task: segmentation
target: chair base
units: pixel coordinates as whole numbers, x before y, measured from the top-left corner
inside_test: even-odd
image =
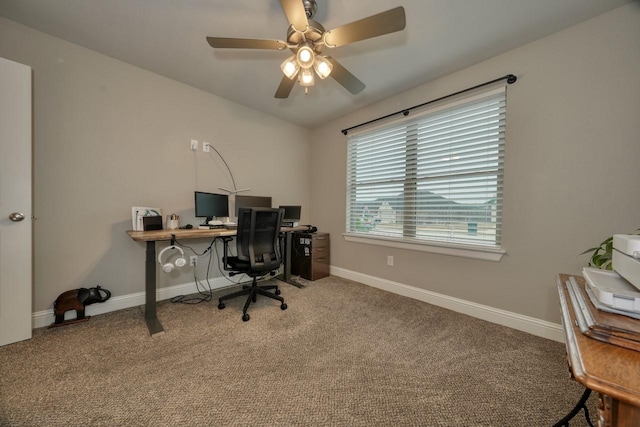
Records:
[[[254,277],[251,286],[243,285],[243,289],[221,297],[219,299],[218,309],[222,310],[226,307],[223,301],[240,296],[247,295],[247,298],[243,308],[243,313],[242,320],[246,322],[251,318],[247,312],[247,311],[251,303],[257,301],[257,295],[260,295],[279,301],[281,310],[287,310],[287,305],[284,301],[283,297],[279,296],[280,292],[278,285],[266,285],[258,286],[256,277]],[[274,293],[268,291],[270,290],[275,290]]]

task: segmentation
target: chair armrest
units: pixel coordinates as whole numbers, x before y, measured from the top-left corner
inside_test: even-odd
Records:
[[[223,241],[223,260],[222,258],[223,269],[226,271],[231,271],[231,270],[228,266],[227,262],[229,250],[228,251],[229,246],[229,242],[233,241],[233,236],[220,236],[222,237],[218,237]]]
[[[279,247],[281,255],[284,259],[285,254],[286,240],[287,233],[283,232],[280,232],[278,237],[279,239]]]

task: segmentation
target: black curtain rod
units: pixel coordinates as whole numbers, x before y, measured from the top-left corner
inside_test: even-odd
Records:
[[[408,108],[383,116],[357,125],[344,129],[341,131],[345,136],[351,130],[363,126],[388,118],[398,114],[402,114],[405,116],[409,115],[410,111],[444,99],[452,97],[475,89],[501,81],[506,79],[508,84],[512,84],[517,81],[517,77],[511,73],[502,77],[459,91],[433,100]]]

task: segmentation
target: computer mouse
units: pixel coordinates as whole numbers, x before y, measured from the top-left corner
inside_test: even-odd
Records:
[[[186,224],[188,225],[185,225],[185,229],[192,229],[193,227],[194,226],[190,224]]]

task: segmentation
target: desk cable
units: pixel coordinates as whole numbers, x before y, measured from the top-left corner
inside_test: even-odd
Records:
[[[196,271],[194,267],[194,281],[200,297],[195,297],[187,299],[185,295],[179,295],[174,297],[170,300],[172,303],[197,304],[204,302],[210,302],[213,298],[213,290],[209,279],[214,251],[218,262],[218,268],[222,276],[232,283],[234,285],[238,285],[242,283],[241,279],[237,281],[231,279],[229,276],[224,273],[221,267],[221,260],[219,256],[217,245],[215,244],[219,237],[215,237],[207,248],[202,253],[198,253],[196,250],[189,246],[181,243],[176,240],[175,244],[183,248],[189,249],[194,254],[199,257],[201,257],[209,253],[209,258],[207,264],[207,268],[205,278],[207,286],[205,287],[200,280],[197,279]]]
[[[176,240],[175,244],[181,247],[189,249],[198,257],[204,256],[209,251],[209,260],[207,270],[207,278],[206,276],[207,288],[197,279],[196,273],[196,269],[193,270],[194,280],[198,293],[201,297],[186,298],[186,295],[178,295],[170,299],[171,303],[194,304],[198,304],[204,302],[210,302],[213,298],[213,291],[208,279],[209,267],[212,255],[211,249],[215,242],[215,238],[211,243],[201,254],[199,253],[191,247],[181,243]]]

